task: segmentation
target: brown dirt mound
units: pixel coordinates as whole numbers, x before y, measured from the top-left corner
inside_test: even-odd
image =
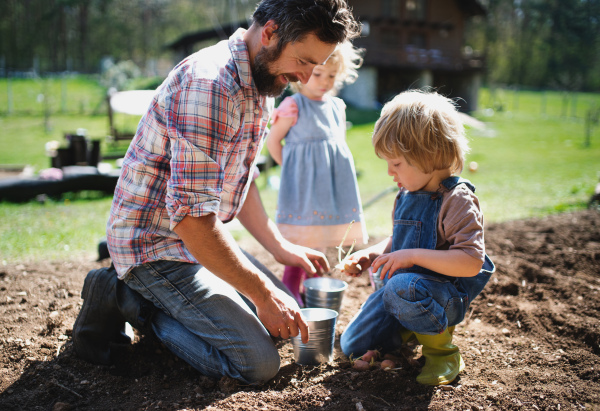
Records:
[[[309,367],[295,364],[290,341],[279,341],[282,370],[273,380],[261,386],[243,386],[232,380],[216,380],[204,377],[173,355],[151,336],[137,336],[135,343],[120,350],[115,365],[108,367],[91,365],[75,357],[70,337],[73,323],[81,305],[80,292],[86,272],[107,263],[79,261],[20,264],[8,263],[0,268],[0,410],[134,409],[305,410],[315,409],[338,410],[485,410],[522,410],[600,409],[600,212],[583,211],[544,218],[496,224],[488,227],[486,237],[488,252],[498,267],[497,273],[474,304],[467,319],[455,329],[455,342],[461,349],[467,368],[452,385],[444,387],[428,387],[417,384],[415,380],[420,365],[418,348],[401,356],[394,371],[376,369],[360,372],[352,368],[350,359],[342,354],[337,343],[335,359],[331,364]],[[345,278],[349,283],[337,327],[337,337],[371,291],[367,277]],[[243,244],[278,275],[282,269],[255,242]]]

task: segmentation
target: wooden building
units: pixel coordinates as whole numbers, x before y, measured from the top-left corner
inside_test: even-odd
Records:
[[[354,45],[366,49],[363,66],[360,70],[358,80],[341,91],[340,95],[348,104],[361,108],[378,108],[398,93],[410,88],[433,87],[441,93],[451,97],[461,97],[458,101],[462,111],[468,112],[477,109],[477,96],[484,63],[482,58],[466,48],[464,40],[466,24],[470,18],[485,15],[485,10],[477,0],[348,0],[355,15],[363,25],[362,36],[354,41]],[[217,29],[211,28],[187,35],[167,46],[176,52],[178,60],[198,49],[200,42],[224,40],[239,27],[248,27],[248,21],[224,24]]]
[[[464,46],[465,26],[471,17],[485,15],[485,10],[477,0],[349,0],[355,15],[363,25],[362,36],[353,43],[365,49],[364,63],[356,83],[342,90],[341,95],[349,104],[360,107],[371,108],[381,105],[398,93],[410,88],[433,87],[441,93],[453,97],[460,97],[459,103],[462,111],[471,111],[477,109],[477,94],[484,65],[483,59]]]

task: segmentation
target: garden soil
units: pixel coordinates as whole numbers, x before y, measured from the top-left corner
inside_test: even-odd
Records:
[[[89,270],[106,265],[110,261],[8,262],[0,266],[0,410],[300,410],[561,410],[600,409],[600,212],[583,211],[547,217],[489,225],[486,232],[487,250],[497,266],[497,271],[480,296],[473,303],[467,318],[455,328],[454,341],[460,348],[467,367],[451,385],[440,387],[420,386],[415,380],[423,361],[418,346],[408,347],[398,354],[396,369],[384,371],[376,365],[369,371],[358,371],[352,368],[352,360],[339,351],[339,336],[351,318],[372,291],[367,277],[345,278],[349,284],[337,323],[334,361],[318,366],[301,366],[295,363],[291,342],[277,341],[282,361],[280,372],[270,381],[260,386],[247,386],[230,379],[211,379],[203,376],[172,354],[151,335],[136,334],[133,344],[116,349],[116,363],[110,367],[87,364],[75,355],[72,343],[72,326],[82,304],[80,293],[85,275]],[[247,240],[243,245],[280,276],[282,269],[259,245]],[[336,254],[333,249],[328,256],[335,265]]]

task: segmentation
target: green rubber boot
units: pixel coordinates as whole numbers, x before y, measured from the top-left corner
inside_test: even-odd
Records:
[[[425,364],[421,372],[417,377],[417,382],[426,385],[443,385],[451,383],[465,367],[465,365],[459,352],[458,347],[452,344],[452,335],[455,327],[450,327],[440,334],[434,335],[415,334],[418,341],[422,346],[422,353],[426,360]]]
[[[402,328],[399,332],[400,337],[401,335],[402,343],[406,344],[416,339],[416,337],[415,333],[404,328]]]

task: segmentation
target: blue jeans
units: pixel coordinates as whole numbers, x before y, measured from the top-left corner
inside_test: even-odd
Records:
[[[228,376],[249,384],[261,383],[273,378],[279,369],[280,361],[277,349],[270,335],[256,316],[252,305],[238,294],[235,289],[200,265],[171,261],[156,261],[134,268],[125,279],[128,286],[159,307],[152,319],[151,326],[156,335],[171,351],[205,375],[217,378]],[[278,280],[271,274],[271,279],[279,286]]]
[[[373,293],[364,304],[342,334],[340,342],[343,352],[347,355],[359,356],[371,349],[378,349],[387,352],[399,347],[402,343],[400,331],[409,330],[416,333],[433,335],[443,332],[447,327],[460,323],[464,318],[471,301],[481,290],[489,278],[490,273],[482,272],[476,276],[466,279],[415,273],[398,273],[388,280],[384,287]]]

